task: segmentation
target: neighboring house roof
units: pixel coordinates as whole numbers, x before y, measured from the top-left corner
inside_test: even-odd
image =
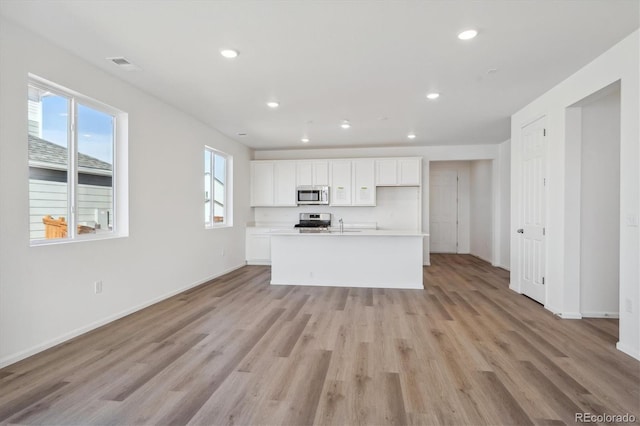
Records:
[[[28,138],[29,146],[29,161],[36,162],[40,165],[43,164],[48,164],[60,166],[66,166],[68,157],[67,148],[29,134]],[[106,162],[82,153],[78,153],[78,168],[92,169],[104,171],[112,171],[112,165]]]

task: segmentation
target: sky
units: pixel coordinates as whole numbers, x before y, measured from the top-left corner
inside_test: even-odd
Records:
[[[78,152],[97,158],[113,165],[113,118],[109,115],[78,103]],[[68,111],[69,99],[53,95],[43,97],[42,102],[42,138],[49,141],[65,147],[67,146]]]

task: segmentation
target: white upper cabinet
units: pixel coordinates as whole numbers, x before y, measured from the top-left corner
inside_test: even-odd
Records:
[[[254,161],[250,163],[251,191],[251,206],[274,206],[274,162],[270,161]]]
[[[330,205],[337,206],[347,206],[352,205],[352,162],[349,160],[337,160],[329,162],[330,174]]]
[[[422,159],[419,157],[413,157],[411,158],[388,158],[376,160],[376,186],[421,186],[421,167]]]
[[[376,206],[375,173],[375,160],[371,159],[359,159],[352,162],[353,167],[354,199],[353,205],[364,206]]]
[[[421,174],[422,158],[398,158],[398,185],[407,186],[421,186]]]
[[[296,162],[292,161],[276,161],[274,164],[274,206],[297,206],[296,193]]]
[[[250,166],[251,182],[251,206],[256,207],[291,206],[296,206],[296,170],[294,161],[252,161]]]
[[[296,161],[296,180],[298,186],[303,185],[325,186],[329,184],[329,163],[325,160],[305,160],[305,161]]]
[[[392,186],[397,184],[397,165],[398,163],[396,159],[377,159],[376,162],[376,185],[381,186]]]
[[[251,207],[297,206],[296,187],[304,185],[319,186],[330,186],[330,206],[376,206],[376,186],[420,186],[422,161],[421,157],[400,157],[396,158],[317,160],[264,160],[252,161],[250,166],[251,180]]]

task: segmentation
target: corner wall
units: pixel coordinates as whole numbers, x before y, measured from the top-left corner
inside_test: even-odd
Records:
[[[540,117],[545,117],[547,132],[547,224],[546,261],[547,265],[546,308],[565,316],[579,316],[580,284],[567,266],[573,233],[571,225],[575,222],[575,217],[566,214],[567,200],[580,191],[578,179],[571,179],[566,170],[580,169],[574,165],[580,159],[573,155],[566,155],[572,148],[567,143],[566,109],[580,100],[621,79],[620,211],[621,217],[619,232],[620,236],[620,328],[618,349],[640,360],[640,249],[638,229],[640,190],[640,148],[640,118],[640,31],[637,30],[570,77],[512,116],[512,147],[511,197],[512,201],[511,218],[512,228],[517,228],[522,202],[518,189],[521,181],[521,173],[518,163],[521,153],[520,128]],[[513,277],[519,276],[517,250],[512,250],[511,262]],[[514,231],[511,235],[511,247],[516,248],[518,244],[518,235]],[[519,292],[518,283],[512,278],[512,287]]]
[[[470,161],[470,203],[470,213],[469,217],[470,221],[470,253],[486,261],[493,262],[493,225],[494,203],[492,187],[492,162],[487,160]]]
[[[4,366],[86,331],[243,265],[245,260],[244,237],[246,222],[251,220],[252,211],[249,207],[249,168],[250,150],[180,111],[96,68],[77,57],[3,18],[0,25],[0,180],[0,367]],[[32,73],[129,113],[129,236],[125,238],[30,247],[27,155],[27,73]],[[202,184],[204,143],[234,156],[234,224],[232,228],[206,230],[203,223]],[[103,280],[103,294],[94,295],[93,282],[97,280]]]

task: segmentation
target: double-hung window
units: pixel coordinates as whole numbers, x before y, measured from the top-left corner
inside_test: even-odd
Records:
[[[116,181],[122,177],[116,175],[116,155],[122,130],[118,128],[120,119],[126,122],[124,113],[94,100],[31,75],[28,86],[28,147],[30,240],[32,244],[48,242],[98,238],[116,235],[120,219],[117,215],[116,202]]]
[[[231,174],[231,156],[209,147],[205,147],[204,152],[204,190],[205,206],[204,210],[206,227],[216,227],[220,226],[231,225],[231,200],[229,194],[232,194],[230,189],[231,183],[229,177]]]

